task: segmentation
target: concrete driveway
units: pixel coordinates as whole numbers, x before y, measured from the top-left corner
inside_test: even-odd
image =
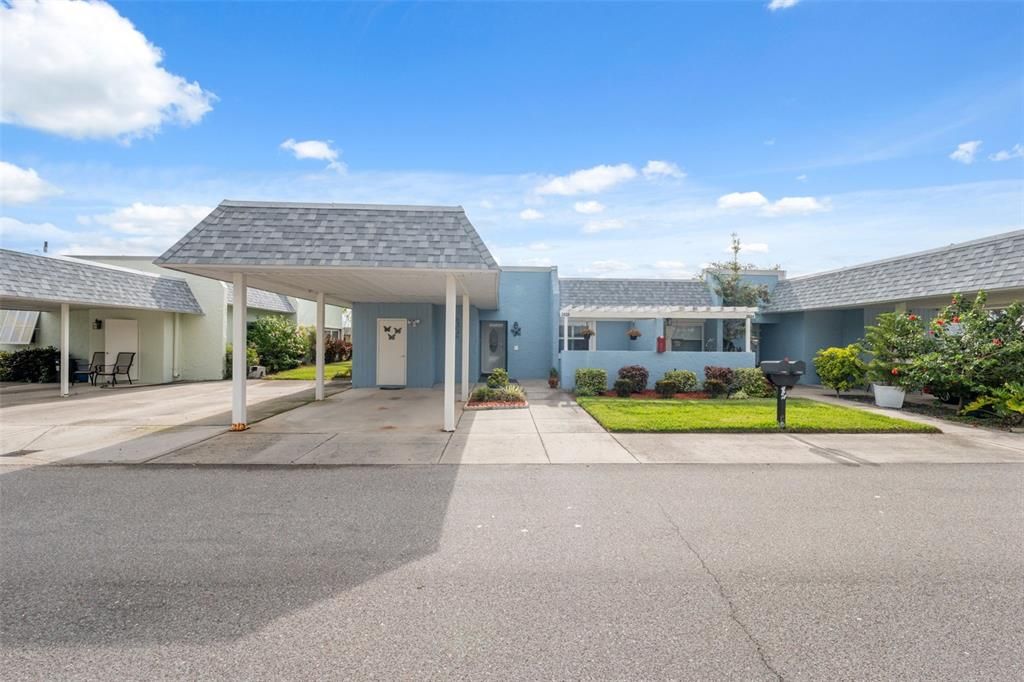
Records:
[[[6,384],[0,388],[0,465],[19,466],[59,463],[70,464],[99,463],[138,463],[147,461],[225,432],[230,425],[231,382],[197,382],[161,385],[96,388],[85,385],[75,385],[71,397],[61,398],[53,385]],[[313,381],[250,381],[247,388],[250,420],[254,422],[307,403],[313,399]],[[329,394],[342,390],[348,385],[331,382],[327,389]]]

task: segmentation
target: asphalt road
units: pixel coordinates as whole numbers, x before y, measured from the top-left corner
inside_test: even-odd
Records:
[[[870,679],[1020,679],[1024,652],[1024,465],[928,465],[866,467],[709,465],[617,466],[354,467],[333,469],[35,468],[0,475],[0,628],[3,679],[311,678]]]

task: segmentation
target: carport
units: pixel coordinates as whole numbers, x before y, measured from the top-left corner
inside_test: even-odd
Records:
[[[171,321],[170,361],[175,368],[178,362],[179,314],[203,315],[203,311],[186,282],[182,279],[82,261],[71,258],[42,256],[0,249],[0,309],[43,312],[59,314],[60,392],[63,397],[70,394],[70,325],[71,311],[92,309],[159,312],[168,314]]]
[[[246,347],[246,291],[249,286],[316,301],[316,400],[323,400],[324,372],[324,305],[433,303],[444,305],[444,396],[443,429],[455,430],[457,305],[462,300],[462,339],[470,339],[470,306],[493,308],[497,306],[499,270],[497,265],[461,207],[358,205],[350,204],[225,201],[155,262],[159,266],[233,283],[234,308],[232,340],[234,349]],[[236,352],[233,357],[233,431],[246,430],[245,354]],[[469,399],[469,342],[463,342],[461,358],[461,400]]]

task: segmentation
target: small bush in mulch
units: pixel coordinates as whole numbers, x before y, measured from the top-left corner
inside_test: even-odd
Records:
[[[649,378],[649,372],[645,367],[638,365],[630,365],[619,368],[618,375],[618,380],[626,382],[630,388],[630,392],[641,392],[646,390]]]
[[[527,406],[526,394],[520,386],[513,384],[497,387],[478,387],[472,394],[465,409],[498,409],[519,408]]]
[[[630,396],[630,394],[634,392],[634,387],[632,381],[620,378],[615,381],[613,385],[613,392],[619,397],[625,398]]]

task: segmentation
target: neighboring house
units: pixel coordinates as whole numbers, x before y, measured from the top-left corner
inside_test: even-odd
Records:
[[[83,364],[96,352],[105,352],[110,363],[119,351],[136,352],[138,356],[132,377],[144,383],[164,383],[177,380],[207,380],[223,378],[226,346],[232,321],[232,285],[202,277],[173,272],[153,264],[153,256],[100,256],[50,257],[0,250],[0,267],[5,276],[17,267],[35,290],[51,290],[55,307],[34,310],[0,310],[0,349],[7,350],[38,346],[60,346],[60,299],[65,293],[61,284],[65,268],[72,268],[83,280],[96,278],[98,272],[109,282],[109,290],[122,289],[134,282],[173,281],[195,300],[197,308],[184,315],[167,311],[104,306],[101,301],[88,307],[75,301],[70,311],[70,356]],[[269,315],[280,315],[299,325],[315,325],[315,303],[256,289],[248,289],[247,322]],[[347,322],[347,311],[329,305],[326,309],[326,328],[329,335],[340,337]],[[0,289],[0,308],[13,307],[7,287]],[[101,292],[99,296],[109,300],[109,293]]]

